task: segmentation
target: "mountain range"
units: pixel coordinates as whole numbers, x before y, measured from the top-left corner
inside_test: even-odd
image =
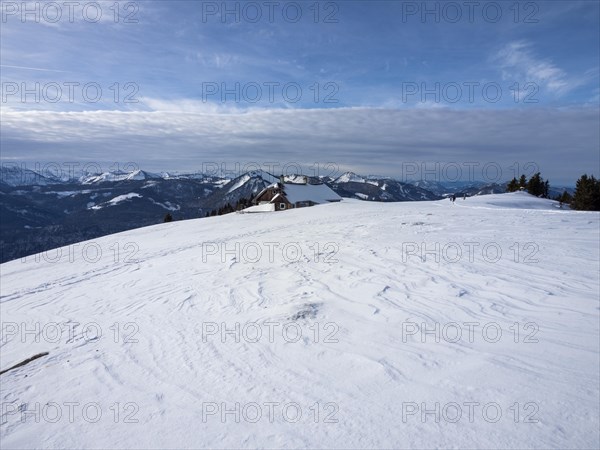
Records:
[[[14,166],[0,166],[0,263],[47,250],[106,235],[159,223],[169,214],[176,220],[202,218],[228,205],[234,208],[240,202],[248,202],[265,187],[279,180],[279,177],[264,171],[247,172],[235,177],[218,176],[198,173],[187,174],[155,173],[140,170],[82,174],[76,177],[65,178]],[[308,183],[325,183],[342,197],[381,202],[394,202],[436,200],[452,194],[471,196],[506,192],[505,184],[487,184],[483,182],[471,182],[443,183],[431,181],[402,182],[392,178],[357,175],[351,171],[336,177],[308,177]],[[287,182],[294,182],[295,175],[285,176]]]

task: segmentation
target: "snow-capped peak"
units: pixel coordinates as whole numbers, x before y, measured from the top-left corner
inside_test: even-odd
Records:
[[[366,183],[366,179],[360,176],[353,172],[349,171],[339,177],[333,182],[336,183],[349,183],[347,182]]]
[[[0,165],[0,184],[5,184],[13,187],[20,186],[29,186],[38,185],[36,186],[55,184],[63,182],[64,181],[48,173],[42,174],[32,170],[21,167],[6,165]]]
[[[141,180],[162,178],[161,175],[148,172],[139,169],[130,172],[118,170],[119,171],[106,172],[99,174],[88,174],[81,177],[79,181],[83,184],[92,184],[105,182],[128,181],[137,181]]]

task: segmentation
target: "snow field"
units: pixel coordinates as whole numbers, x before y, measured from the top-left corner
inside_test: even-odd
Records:
[[[95,240],[102,248],[133,243],[137,250],[126,259],[105,250],[99,258],[70,260],[66,255],[56,262],[34,257],[1,265],[0,309],[2,314],[1,371],[44,351],[50,354],[1,375],[2,448],[167,448],[332,447],[336,448],[443,447],[528,448],[597,448],[599,444],[599,214],[562,210],[553,202],[518,193],[431,202],[385,204],[350,201],[285,212],[230,215],[137,229]]]

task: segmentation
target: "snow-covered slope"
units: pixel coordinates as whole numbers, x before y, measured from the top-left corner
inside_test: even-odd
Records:
[[[351,182],[360,183],[364,183],[368,181],[363,177],[359,176],[353,172],[346,172],[334,180],[334,183],[347,183]]]
[[[109,206],[114,206],[119,204],[123,202],[129,201],[136,198],[142,198],[142,195],[135,193],[127,193],[129,194],[120,195],[111,199],[106,202],[96,205],[90,206],[91,209],[100,209]]]
[[[43,186],[61,183],[63,180],[53,176],[49,170],[45,171],[44,175],[32,170],[27,169],[22,167],[0,164],[0,185],[3,184],[13,187],[34,185]]]
[[[94,184],[106,182],[129,181],[137,181],[151,179],[159,179],[163,177],[161,175],[148,172],[141,170],[136,170],[132,171],[120,171],[106,172],[99,174],[90,174],[83,176],[78,181],[83,184]]]
[[[357,175],[352,172],[348,172],[329,183],[333,190],[343,197],[372,201],[394,202],[397,201],[422,201],[440,199],[439,195],[410,183],[406,183],[395,180],[391,178],[364,178]]]
[[[129,231],[63,250],[61,262],[51,262],[57,253],[1,265],[2,342],[0,364],[1,371],[43,352],[48,354],[1,375],[2,448],[247,448],[251,447],[426,448],[442,447],[525,448],[599,448],[599,214],[559,210],[556,203],[519,194],[413,203],[367,203],[355,200],[272,214],[240,214],[165,224]]]

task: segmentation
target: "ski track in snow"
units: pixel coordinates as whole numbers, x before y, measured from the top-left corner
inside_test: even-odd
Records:
[[[0,370],[47,350],[49,355],[1,375],[2,448],[173,448],[330,447],[345,448],[436,447],[533,448],[599,448],[599,250],[600,214],[557,210],[556,204],[519,193],[434,202],[384,204],[351,201],[281,213],[242,214],[165,224],[121,233],[96,240],[105,250],[115,242],[134,242],[140,249],[130,260],[106,250],[99,261],[36,262],[33,257],[1,265],[0,303],[3,327],[9,322],[40,331],[25,335],[1,333]],[[226,403],[229,408],[254,402],[299,403],[303,415],[296,423],[285,419],[277,408],[271,422],[265,412],[258,422],[202,415],[202,402]],[[455,423],[431,415],[422,421],[420,412],[403,420],[403,402],[425,403],[428,408],[453,402],[498,403],[503,416],[496,422],[486,421],[479,406],[471,422],[465,414]],[[289,323],[293,317],[303,332],[298,342],[286,342],[278,325],[271,343],[266,325],[258,342],[226,336],[203,336],[203,323],[225,323],[230,331],[236,323]],[[51,402],[99,403],[103,415],[96,424],[85,420],[79,407],[71,424],[65,405],[57,423],[11,412],[16,405],[31,410]],[[478,242],[472,263],[465,254],[458,262],[406,254],[405,243],[421,244]],[[465,327],[458,342],[402,332],[407,321],[426,325],[478,322],[472,342]],[[264,253],[257,262],[249,262],[232,253],[203,257],[203,242],[227,245],[257,243]],[[285,260],[277,249],[271,262],[265,243],[299,243],[304,253],[298,261]],[[536,243],[538,263],[515,262],[511,244]],[[64,331],[56,341],[40,332],[45,324],[79,323],[73,336]],[[488,242],[498,243],[504,254],[497,263],[485,262],[480,249]],[[498,324],[504,333],[498,343],[486,342],[480,330],[487,323]],[[94,340],[79,333],[87,323],[96,323],[103,335]],[[528,401],[537,404],[536,423],[524,423]],[[537,324],[536,343],[522,342],[531,332],[524,324]],[[336,404],[335,423],[327,423],[327,404]],[[519,323],[519,343],[515,343],[511,325]],[[520,416],[516,424],[511,406],[518,402]],[[317,401],[321,405],[317,422],[311,408]],[[118,401],[120,414],[116,421],[112,408]],[[336,342],[324,342],[334,329]],[[130,411],[137,424],[124,420]]]

